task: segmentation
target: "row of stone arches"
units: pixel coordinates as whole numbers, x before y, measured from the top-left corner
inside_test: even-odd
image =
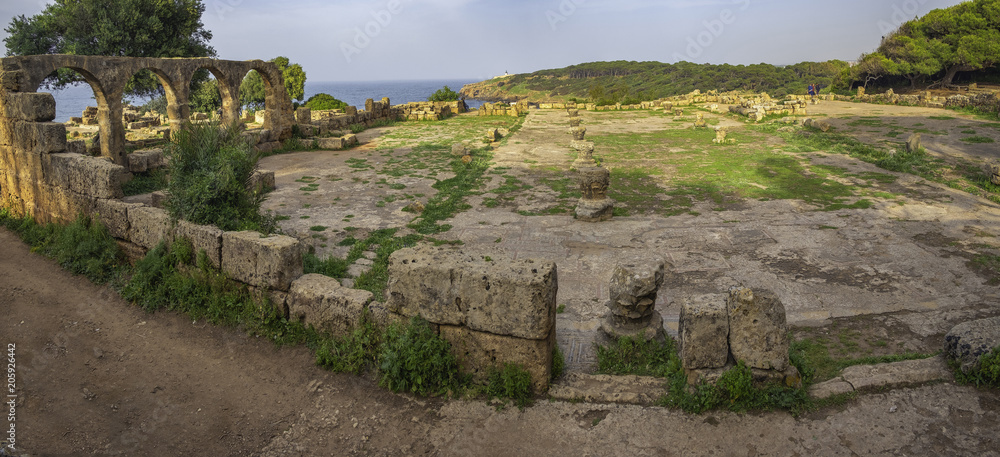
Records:
[[[281,72],[275,64],[259,60],[245,61],[233,61],[202,58],[148,58],[60,55],[38,55],[2,58],[2,69],[6,72],[16,72],[21,75],[13,92],[36,92],[47,76],[60,69],[67,68],[77,72],[93,89],[98,106],[98,119],[101,155],[108,157],[117,164],[125,165],[125,129],[122,122],[123,106],[122,99],[128,81],[140,71],[149,70],[157,77],[164,90],[168,105],[167,112],[172,132],[178,130],[190,116],[191,81],[198,70],[206,69],[217,79],[222,101],[222,123],[237,121],[240,113],[239,87],[245,76],[252,70],[258,71],[266,87],[264,128],[271,133],[265,141],[280,141],[290,136],[293,117],[291,101],[285,89]]]

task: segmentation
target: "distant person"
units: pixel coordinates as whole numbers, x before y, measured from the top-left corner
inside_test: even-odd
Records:
[[[808,95],[812,97],[815,97],[816,94],[815,85],[811,84],[808,87]]]

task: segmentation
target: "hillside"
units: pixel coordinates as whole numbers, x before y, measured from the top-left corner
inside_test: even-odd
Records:
[[[528,74],[518,74],[467,85],[460,91],[464,97],[490,101],[513,101],[525,99],[532,101],[567,101],[573,99],[586,99],[599,104],[630,103],[689,93],[696,89],[725,91],[738,90],[766,92],[777,97],[792,93],[804,94],[809,83],[829,87],[849,65],[844,61],[807,62],[781,67],[767,64],[745,65],[676,63],[614,61],[586,63],[559,69],[543,70]]]

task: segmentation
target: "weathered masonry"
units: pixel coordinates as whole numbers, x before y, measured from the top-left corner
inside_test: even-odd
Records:
[[[128,177],[125,149],[125,131],[122,121],[123,108],[121,100],[128,80],[140,70],[149,70],[156,74],[164,88],[168,104],[168,114],[172,131],[181,128],[190,115],[190,83],[196,71],[203,68],[209,70],[218,81],[223,101],[222,122],[237,121],[239,109],[238,88],[249,70],[257,70],[265,82],[267,108],[262,141],[279,141],[290,137],[294,120],[291,105],[279,70],[274,64],[261,61],[228,61],[203,58],[194,59],[180,58],[173,59],[53,55],[13,57],[0,59],[0,203],[17,215],[30,214],[40,221],[70,220],[80,213],[89,213],[98,199],[121,198],[121,185]],[[51,94],[36,92],[46,76],[61,68],[69,68],[80,74],[93,89],[98,103],[101,158],[67,152],[66,129],[64,124],[51,122],[55,117],[55,100]]]
[[[227,123],[238,120],[240,107],[239,94],[240,84],[250,70],[256,70],[265,82],[266,100],[266,116],[263,128],[271,133],[267,141],[278,141],[289,138],[294,120],[290,98],[285,90],[280,70],[272,63],[259,60],[245,61],[233,61],[204,58],[146,58],[66,55],[11,56],[0,60],[0,120],[4,122],[5,136],[0,137],[0,143],[7,145],[10,140],[10,129],[19,122],[48,122],[54,119],[54,103],[42,99],[52,95],[35,93],[45,78],[56,70],[67,68],[76,71],[93,89],[98,106],[98,118],[102,156],[109,157],[114,164],[124,165],[125,129],[122,120],[123,109],[122,98],[129,79],[141,70],[148,70],[156,75],[164,89],[168,105],[168,115],[172,130],[178,129],[190,117],[190,83],[197,69],[207,69],[218,80],[222,101],[222,122]],[[53,110],[36,110],[51,104]],[[55,127],[43,127],[47,132]]]

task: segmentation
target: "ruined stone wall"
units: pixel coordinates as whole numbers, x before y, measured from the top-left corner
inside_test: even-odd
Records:
[[[470,254],[449,248],[427,246],[399,250],[390,256],[388,311],[399,318],[420,317],[432,324],[443,338],[451,343],[452,349],[464,371],[481,380],[485,378],[489,369],[509,362],[522,365],[530,374],[535,391],[546,391],[551,376],[552,356],[555,343],[557,276],[555,263],[529,260],[515,260]]]
[[[389,98],[384,98],[380,101],[368,99],[364,110],[360,110],[353,106],[349,106],[344,110],[310,110],[306,108],[299,108],[296,115],[300,129],[313,131],[305,133],[311,135],[325,135],[332,131],[340,131],[349,130],[352,125],[360,124],[369,127],[378,121],[391,120],[399,120],[405,118],[405,111],[399,106],[391,106]]]

